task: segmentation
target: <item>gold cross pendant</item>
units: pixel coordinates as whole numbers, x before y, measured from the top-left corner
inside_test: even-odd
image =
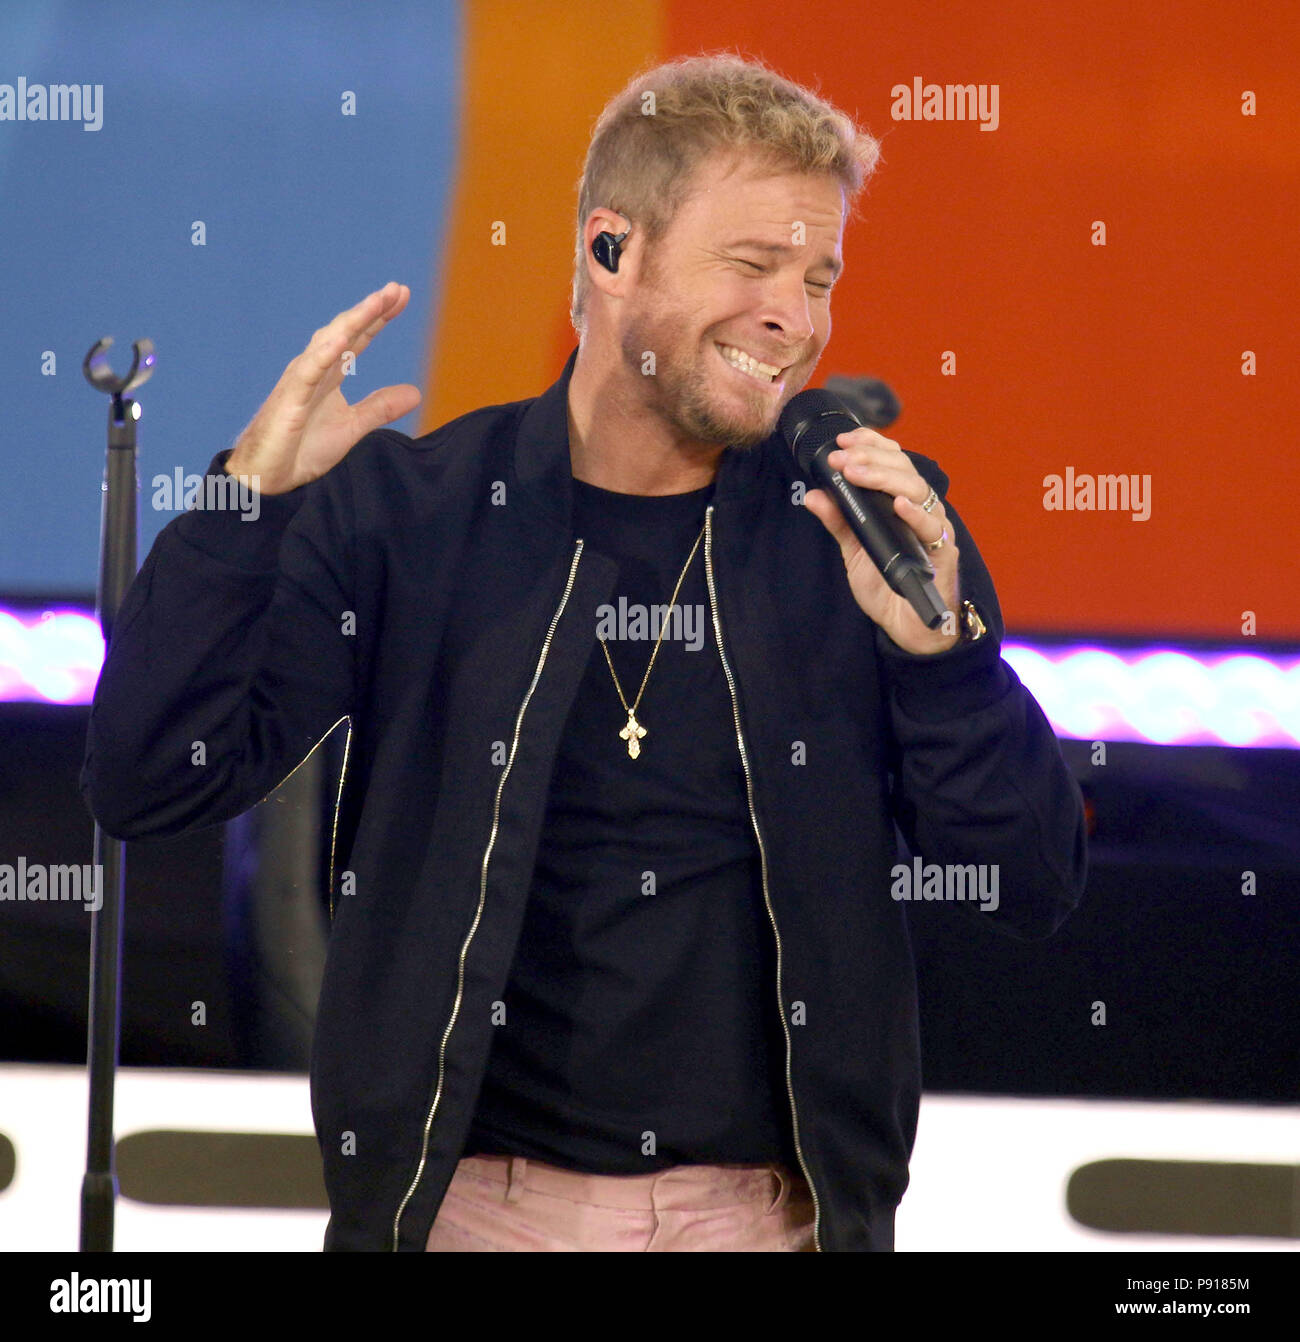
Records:
[[[627,741],[629,756],[634,759],[638,757],[640,752],[640,739],[647,735],[647,730],[638,723],[633,712],[629,710],[627,725],[619,731],[619,736]]]

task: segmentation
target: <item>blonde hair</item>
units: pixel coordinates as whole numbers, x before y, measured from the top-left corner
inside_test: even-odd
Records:
[[[570,317],[580,335],[585,323],[584,309],[590,288],[583,235],[586,220],[594,209],[605,207],[625,216],[649,246],[662,237],[690,190],[695,169],[717,149],[753,150],[776,171],[825,172],[840,181],[852,217],[854,202],[880,159],[880,143],[845,114],[808,89],[784,78],[760,61],[725,52],[683,58],[656,66],[635,76],[606,106],[596,123],[578,186],[577,231]]]

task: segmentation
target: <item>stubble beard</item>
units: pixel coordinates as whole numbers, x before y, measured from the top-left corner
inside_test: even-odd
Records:
[[[689,319],[672,313],[654,318],[646,316],[631,322],[623,334],[621,353],[630,376],[645,378],[649,407],[672,425],[677,432],[710,444],[750,449],[765,441],[774,431],[783,401],[771,401],[757,386],[746,411],[736,410],[724,403],[716,382],[726,370],[713,371],[709,365],[711,360],[723,361],[710,340],[703,350],[691,342]],[[654,374],[643,373],[646,352],[655,354]]]

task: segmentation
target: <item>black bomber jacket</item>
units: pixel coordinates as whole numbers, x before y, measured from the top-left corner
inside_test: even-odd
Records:
[[[610,599],[616,567],[571,534],[567,391],[577,352],[543,396],[473,411],[416,440],[389,429],[368,434],[324,477],[284,495],[259,497],[260,516],[196,506],[159,533],[119,612],[94,699],[80,788],[103,830],[125,840],[169,836],[227,820],[261,801],[343,720],[348,728],[329,869],[331,926],[310,1066],[313,1111],[330,1205],[326,1250],[422,1250],[468,1133],[492,1042],[491,1004],[503,996],[523,919],[557,746],[592,646],[593,629],[572,613]],[[776,434],[757,448],[722,453],[703,543],[711,619],[729,690],[777,967],[791,1123],[802,1172],[813,1189],[818,1250],[890,1250],[916,1129],[921,1084],[915,978],[903,902],[890,892],[900,833],[924,864],[996,864],[999,905],[953,911],[1021,938],[1050,935],[1082,897],[1088,859],[1081,795],[1041,709],[1000,655],[1003,624],[993,585],[973,540],[945,497],[960,549],[961,587],[988,625],[985,637],[929,658],[903,652],[855,604],[836,542],[800,503],[800,474]],[[928,457],[908,455],[942,497],[948,478]]]

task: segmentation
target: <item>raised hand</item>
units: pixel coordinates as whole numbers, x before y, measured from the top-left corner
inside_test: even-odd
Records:
[[[390,282],[316,331],[305,350],[289,363],[278,383],[238,439],[224,466],[228,473],[249,477],[252,487],[265,494],[283,493],[315,479],[331,469],[366,434],[409,413],[420,401],[422,392],[410,383],[383,387],[350,407],[342,394],[344,354],[360,355],[379,332],[405,309],[410,297],[409,287]]]

